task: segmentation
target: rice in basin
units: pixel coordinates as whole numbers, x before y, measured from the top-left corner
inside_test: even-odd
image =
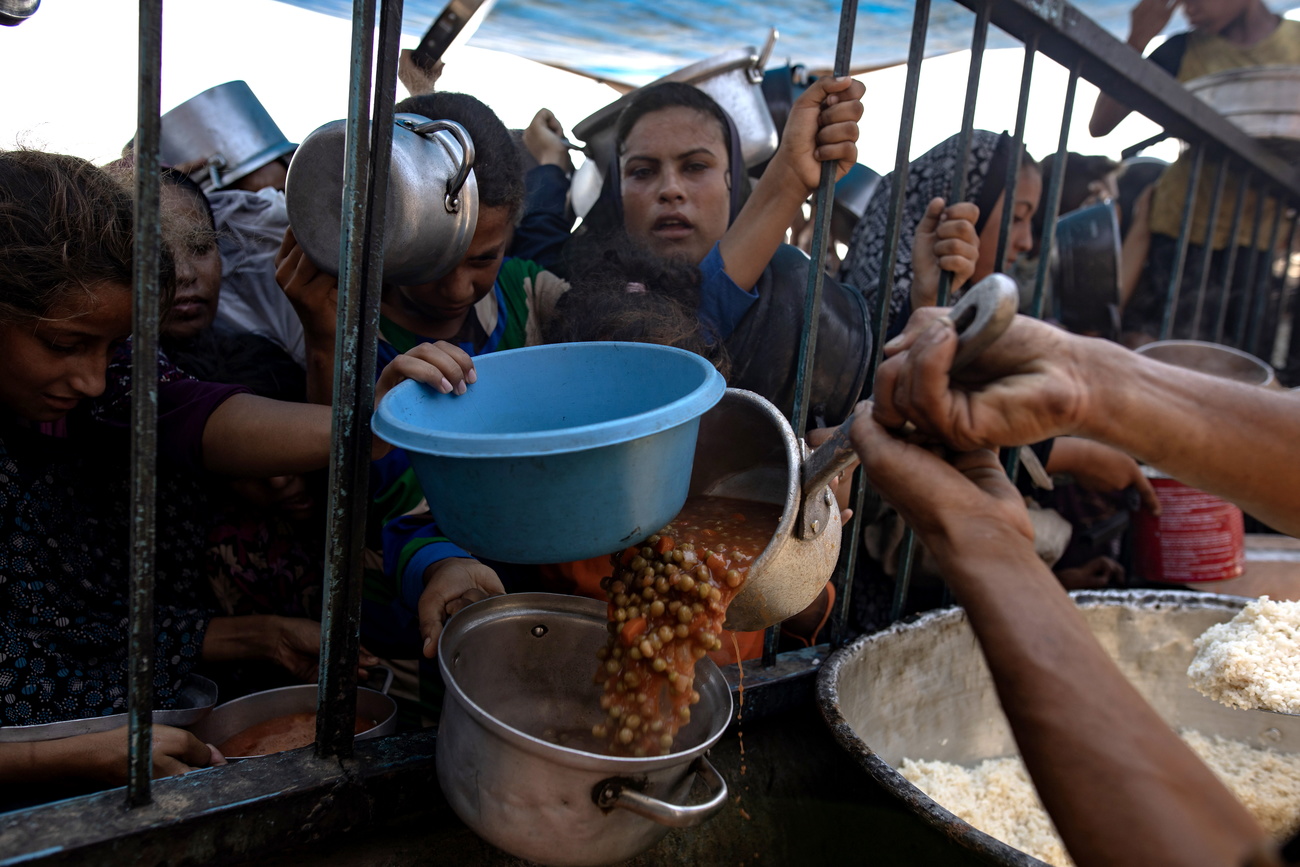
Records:
[[[1194,641],[1195,655],[1188,669],[1188,675],[1193,686],[1201,693],[1229,707],[1245,709],[1259,708],[1289,713],[1300,713],[1300,602],[1273,601],[1264,596],[1248,604],[1230,621],[1212,626]]]

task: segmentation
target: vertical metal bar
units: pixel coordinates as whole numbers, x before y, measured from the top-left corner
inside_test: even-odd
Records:
[[[369,498],[370,416],[373,408],[386,194],[391,148],[398,47],[403,0],[384,0],[382,11],[373,126],[369,123],[375,11],[375,0],[355,0],[346,160],[346,182],[340,252],[339,321],[337,326],[328,539],[317,729],[317,754],[324,756],[351,756],[353,744],[365,523]]]
[[[978,94],[979,82],[991,10],[991,2],[983,2],[977,10],[972,40],[971,55],[964,103],[961,129],[959,134],[958,163],[952,181],[948,203],[962,202],[966,194],[966,178],[970,144],[973,131],[974,115]],[[937,306],[946,306],[951,292],[952,274],[941,270],[937,296]]]
[[[804,329],[801,339],[801,348],[796,375],[795,398],[791,419],[795,436],[802,436],[806,428],[819,320],[825,277],[825,260],[830,236],[837,163],[823,160],[814,216],[814,229],[810,254],[812,259],[804,305]],[[842,0],[833,76],[849,76],[853,37],[856,23],[857,0]],[[779,625],[773,625],[765,632],[763,662],[765,666],[774,665],[779,641]]]
[[[1032,305],[1032,316],[1042,319],[1045,297],[1046,283],[1055,236],[1056,227],[1063,187],[1065,170],[1068,162],[1068,138],[1080,69],[1076,66],[1070,72],[1058,140],[1058,147],[1049,184],[1040,249],[1040,253]]]
[[[1266,343],[1258,342],[1251,353],[1272,365],[1274,359],[1277,335],[1280,324],[1288,276],[1290,259],[1294,251],[1295,232],[1300,213],[1292,216],[1291,223],[1284,236],[1286,240],[1285,251],[1282,258],[1283,268],[1279,279],[1275,282],[1270,280],[1270,284],[1276,286],[1277,297],[1274,301],[1272,288],[1263,293],[1263,299],[1257,302],[1257,307],[1262,306],[1263,310],[1259,319],[1261,332],[1259,336],[1260,341],[1267,339]],[[1286,207],[1279,198],[1278,205],[1279,212],[1285,212]],[[1272,261],[1276,263],[1276,255]]]
[[[1003,207],[1000,219],[999,235],[995,258],[995,271],[1001,273],[1004,269],[1011,225],[1013,220],[1016,185],[1024,151],[1023,143],[1037,42],[1037,34],[1026,42],[1012,154],[1008,161],[1003,198]],[[1003,457],[1003,464],[1009,479],[1015,484],[1019,469],[1019,449],[1007,449]]]
[[[908,183],[911,145],[920,75],[930,11],[930,0],[916,0],[915,5],[894,174],[893,198],[886,226],[886,240],[882,261],[876,311],[877,335],[870,372],[872,380],[882,358],[889,327],[889,303],[894,284],[894,271],[902,215]],[[897,619],[905,601],[910,583],[912,557],[908,554],[915,546],[915,534],[909,527],[905,532],[903,542],[904,555],[897,573],[891,619]]]
[[[1232,290],[1239,248],[1238,240],[1246,193],[1251,175],[1250,170],[1245,170],[1242,174],[1237,190],[1229,237],[1226,262],[1221,283],[1222,292],[1217,316],[1213,342],[1223,343],[1227,311]]]
[[[1201,317],[1214,248],[1215,233],[1222,195],[1226,180],[1226,171],[1230,158],[1225,154],[1216,170],[1214,187],[1199,267],[1196,300],[1190,334],[1191,339],[1199,339]]]
[[[1298,208],[1293,220],[1290,240],[1282,284],[1283,290],[1283,304],[1290,302],[1289,311],[1287,316],[1289,329],[1287,345],[1282,354],[1282,364],[1274,365],[1287,375],[1287,385],[1293,385],[1293,378],[1296,372],[1293,361],[1300,352],[1300,335],[1297,335],[1297,328],[1300,323],[1300,283],[1291,280],[1291,264],[1297,242],[1297,229],[1300,229],[1300,208]],[[1288,298],[1288,286],[1290,294]]]
[[[156,560],[156,438],[158,374],[158,342],[161,239],[160,216],[160,162],[159,157],[162,0],[139,0],[137,133],[135,138],[134,297],[133,301],[131,502],[131,591],[129,607],[129,749],[127,799],[130,806],[140,806],[151,802],[154,645],[154,595]]]
[[[1263,221],[1264,207],[1267,199],[1266,192],[1267,181],[1261,179],[1260,187],[1256,192],[1256,202],[1249,248],[1250,252],[1246,275],[1242,283],[1244,289],[1243,296],[1239,301],[1239,313],[1237,320],[1233,343],[1234,347],[1241,348],[1245,346],[1246,333],[1257,267],[1260,260],[1258,245]]]
[[[1201,143],[1193,145],[1194,153],[1184,205],[1183,219],[1177,241],[1173,268],[1167,295],[1160,337],[1163,341],[1171,338],[1173,329],[1187,250],[1189,236],[1198,183],[1203,162],[1205,148]]]
[[[1253,292],[1253,311],[1250,316],[1249,337],[1246,351],[1257,355],[1263,317],[1267,308],[1269,288],[1272,278],[1280,227],[1284,208],[1280,196],[1274,199],[1274,217],[1270,234],[1266,257],[1262,257]]]
[[[1012,158],[1008,161],[1004,189],[1004,204],[1001,216],[999,236],[995,260],[995,272],[1003,272],[1014,209],[1011,205],[1014,201],[1015,190],[1023,154],[1023,145],[1034,62],[1036,54],[1037,35],[1024,45],[1025,55],[1023,65],[1014,137]]]
[[[860,465],[852,474],[850,503],[854,514],[843,529],[841,552],[836,571],[836,585],[837,593],[831,623],[829,642],[834,649],[844,645],[849,638],[848,619],[851,612],[853,581],[856,573],[857,553],[861,543],[861,523],[867,485],[863,471]]]

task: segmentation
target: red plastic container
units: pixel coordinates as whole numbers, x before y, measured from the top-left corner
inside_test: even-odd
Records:
[[[1137,513],[1135,524],[1135,565],[1139,577],[1153,582],[1182,583],[1225,580],[1238,577],[1244,573],[1244,517],[1241,509],[1224,500],[1148,470],[1162,505],[1162,514],[1158,517],[1145,510]]]

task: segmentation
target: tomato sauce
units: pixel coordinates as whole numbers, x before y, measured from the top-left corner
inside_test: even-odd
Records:
[[[224,756],[241,757],[259,756],[304,747],[316,742],[316,712],[301,712],[274,717],[249,727],[237,733],[218,745],[218,749]],[[376,721],[357,715],[354,724],[354,733],[359,734],[376,726]]]
[[[602,583],[608,595],[609,637],[598,654],[601,664],[595,679],[605,687],[600,701],[607,718],[592,731],[615,755],[652,756],[670,753],[678,730],[690,720],[690,707],[701,699],[693,688],[696,662],[710,651],[722,648],[720,636],[728,604],[741,588],[750,567],[773,538],[783,512],[782,506],[702,495],[688,500],[680,515],[658,533],[612,557],[613,575]]]

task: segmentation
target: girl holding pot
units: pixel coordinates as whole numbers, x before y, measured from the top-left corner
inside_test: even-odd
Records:
[[[30,151],[0,152],[0,365],[7,373],[0,385],[0,586],[0,725],[19,726],[117,714],[126,710],[129,489],[129,418],[121,413],[131,383],[109,367],[131,332],[133,212],[130,196],[105,172],[78,158]],[[329,460],[330,412],[253,397],[241,388],[196,382],[159,357],[159,482],[202,471],[254,476],[314,469]],[[158,709],[176,707],[185,677],[202,662],[232,659],[271,661],[302,677],[311,677],[317,665],[319,626],[309,620],[278,617],[214,617],[202,593],[201,544],[185,545],[177,525],[159,532],[155,694]],[[126,774],[126,736],[122,730],[35,743],[0,743],[0,789],[10,803],[52,794],[31,783],[57,781],[83,790],[122,783]],[[153,771],[161,777],[211,763],[220,757],[185,732],[160,726],[154,737]],[[439,384],[446,374],[415,353],[386,371],[381,392],[408,374]],[[169,302],[174,278],[170,256],[164,255],[162,288]]]

